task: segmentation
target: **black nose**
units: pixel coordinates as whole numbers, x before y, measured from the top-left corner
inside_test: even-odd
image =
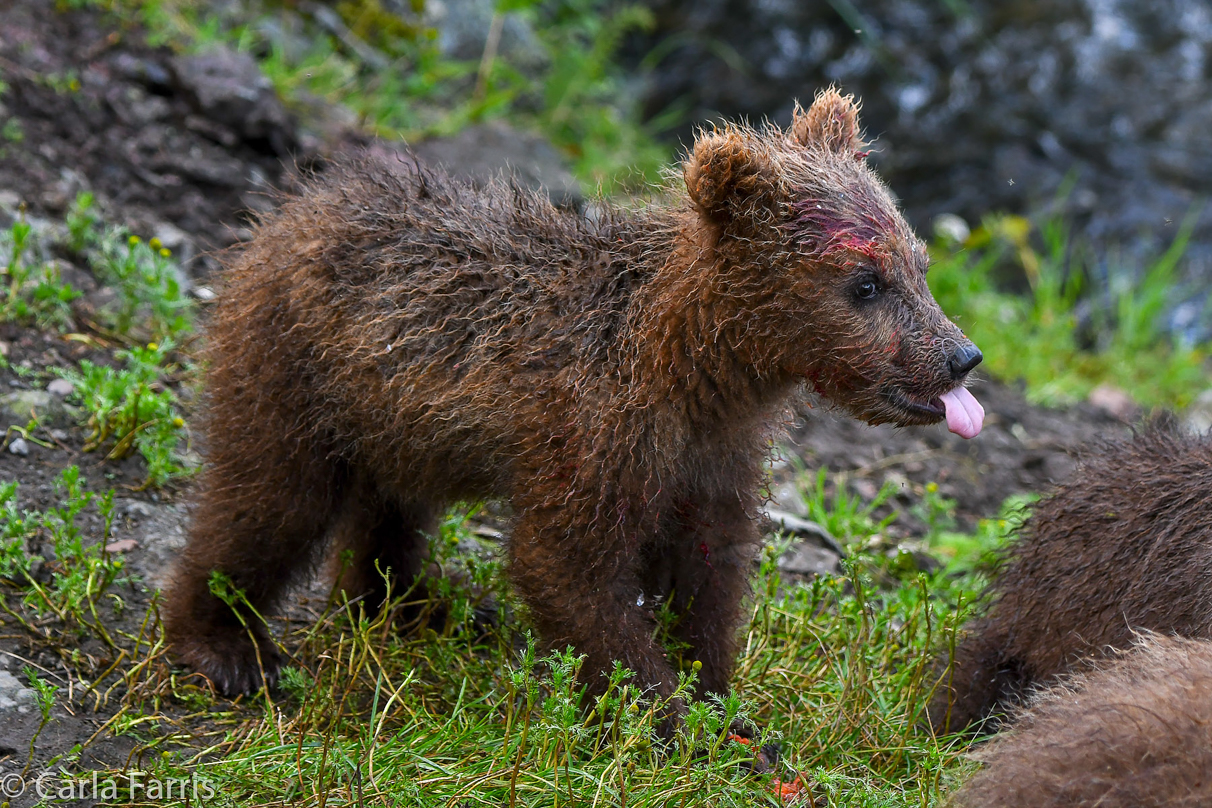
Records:
[[[970,341],[957,347],[948,360],[948,367],[954,380],[958,380],[982,362],[983,356],[980,350]]]

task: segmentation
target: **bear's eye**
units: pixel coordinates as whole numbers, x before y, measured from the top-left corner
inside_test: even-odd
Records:
[[[878,280],[867,278],[860,281],[855,285],[854,290],[855,297],[860,300],[869,301],[878,296],[881,290]]]

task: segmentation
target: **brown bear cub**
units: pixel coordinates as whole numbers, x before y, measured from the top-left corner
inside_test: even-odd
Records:
[[[946,803],[953,808],[1171,808],[1212,806],[1212,642],[1155,636],[1144,639],[1135,650],[1034,697],[1030,706],[1016,716],[1012,731],[991,741],[975,755],[986,765]]]
[[[1012,705],[1037,683],[1046,684],[1084,658],[1131,647],[1136,629],[1212,640],[1212,438],[1181,435],[1170,422],[1155,421],[1131,441],[1107,445],[1088,455],[1074,477],[1049,498],[1039,503],[1006,553],[989,591],[988,613],[965,626],[950,671],[944,674],[928,712],[936,732],[960,730]]]
[[[232,610],[208,591],[212,570],[225,572],[262,613],[318,560],[329,538],[353,551],[355,565],[342,582],[346,591],[381,599],[384,585],[374,561],[407,586],[421,568],[435,518],[451,502],[505,497],[517,515],[507,550],[509,580],[547,647],[575,646],[592,690],[617,659],[654,695],[668,696],[678,683],[640,598],[668,597],[681,618],[676,631],[701,664],[700,692],[726,692],[734,662],[740,606],[760,537],[754,520],[772,429],[803,385],[871,424],[926,425],[943,420],[966,437],[979,432],[982,410],[962,384],[982,355],[942,313],[926,287],[927,252],[865,161],[854,100],[828,90],[786,130],[731,125],[702,133],[683,166],[684,185],[663,205],[584,218],[501,182],[480,190],[436,172],[362,164],[341,166],[267,218],[227,271],[208,339],[209,451],[193,525],[166,602],[166,631],[176,655],[230,695],[260,688],[257,647]],[[263,632],[254,635],[269,679],[279,664]]]

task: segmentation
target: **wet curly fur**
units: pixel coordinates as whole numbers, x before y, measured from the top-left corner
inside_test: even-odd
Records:
[[[1012,731],[991,741],[975,755],[985,766],[947,802],[951,808],[1052,808],[1179,808],[1212,805],[1212,642],[1154,635],[1143,639],[1135,649],[1035,696],[1030,705],[1015,716]]]
[[[1156,421],[1130,441],[1106,445],[1087,454],[1074,477],[1036,508],[1006,552],[988,592],[990,606],[985,614],[964,627],[950,671],[945,674],[929,709],[930,721],[939,732],[975,725],[1018,701],[1034,683],[1046,684],[1080,659],[1130,647],[1136,629],[1206,639],[1212,636],[1212,438],[1183,435],[1168,421]]]
[[[508,578],[548,647],[576,646],[593,689],[618,659],[657,695],[671,694],[678,679],[654,637],[654,620],[637,599],[669,598],[680,617],[676,631],[701,663],[700,692],[726,692],[734,662],[740,606],[760,537],[754,523],[765,455],[789,400],[806,385],[862,419],[906,425],[935,423],[944,415],[937,397],[963,381],[948,369],[948,357],[967,340],[939,309],[925,284],[926,253],[863,158],[854,100],[827,90],[785,130],[729,125],[702,132],[663,202],[633,211],[608,208],[592,219],[557,209],[543,198],[499,182],[480,190],[431,170],[362,162],[339,166],[266,219],[227,270],[208,334],[208,455],[190,535],[165,604],[166,634],[177,657],[232,694],[260,687],[257,647],[271,681],[278,664],[260,628],[252,639],[206,585],[213,570],[225,572],[262,613],[333,544],[353,551],[354,563],[341,582],[347,592],[383,597],[376,559],[406,585],[419,571],[436,516],[452,501],[505,497],[517,515],[508,546]]]

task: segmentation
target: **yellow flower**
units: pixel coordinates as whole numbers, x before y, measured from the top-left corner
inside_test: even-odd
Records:
[[[159,250],[162,246],[162,242],[158,238],[154,237],[148,241],[150,247],[154,250]]]
[[[172,422],[175,427],[180,428],[184,426],[185,422],[181,417],[175,417]]]
[[[128,244],[133,247],[140,243],[141,239],[136,235],[131,235],[128,239]]]
[[[166,248],[161,248],[159,252],[160,256],[164,258],[169,258],[171,255],[171,251]]]
[[[926,485],[926,490],[930,493],[936,493],[939,487],[937,483],[932,481]]]

